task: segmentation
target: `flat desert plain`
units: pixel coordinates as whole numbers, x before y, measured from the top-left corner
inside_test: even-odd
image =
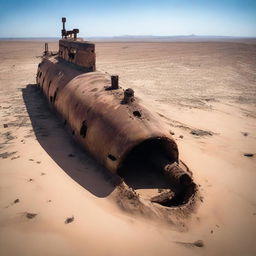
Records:
[[[124,204],[128,199],[119,197],[119,191],[108,171],[101,166],[76,144],[38,91],[34,89],[37,67],[44,48],[44,41],[0,41],[0,110],[1,120],[0,133],[0,255],[6,256],[17,255],[102,255],[106,256],[123,255],[145,256],[156,255],[256,255],[256,110],[256,41],[208,42],[96,42],[97,70],[119,75],[121,85],[125,88],[133,88],[136,96],[142,98],[145,104],[160,117],[171,132],[179,147],[180,157],[189,167],[198,186],[200,195],[197,205],[187,216],[173,213],[165,218],[136,209],[136,205],[131,209]],[[49,50],[58,50],[57,42],[49,42]]]

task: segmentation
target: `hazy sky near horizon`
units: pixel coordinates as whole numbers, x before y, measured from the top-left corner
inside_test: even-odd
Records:
[[[189,34],[204,35],[235,36],[251,36],[256,37],[256,0],[157,0],[128,0],[124,1],[118,0],[64,0],[60,1],[54,0],[0,0],[0,37],[59,37],[61,28],[61,17],[65,16],[67,19],[67,29],[79,28],[80,32],[79,36],[108,36],[131,35],[191,35]]]

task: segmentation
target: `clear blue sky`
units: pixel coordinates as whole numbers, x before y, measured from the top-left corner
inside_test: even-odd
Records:
[[[54,37],[59,36],[61,27],[61,16],[67,16],[67,29],[80,28],[80,36],[107,36],[130,35],[187,35],[191,34],[204,35],[237,36],[252,36],[256,37],[256,0],[157,0],[88,0],[64,0],[60,1],[54,0],[0,0],[0,37],[46,37],[50,36]]]

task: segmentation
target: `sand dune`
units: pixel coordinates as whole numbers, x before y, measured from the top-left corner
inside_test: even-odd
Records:
[[[129,204],[116,183],[116,178],[94,160],[74,142],[38,91],[34,89],[36,71],[43,48],[43,42],[13,42],[0,41],[0,113],[1,117],[0,158],[0,255],[166,255],[256,255],[255,239],[256,233],[256,193],[254,188],[256,180],[256,118],[256,45],[252,43],[228,42],[137,43],[131,42],[109,43],[96,43],[97,69],[120,75],[121,86],[134,88],[136,96],[142,97],[146,105],[153,110],[164,122],[176,140],[180,151],[181,158],[189,167],[199,188],[200,200],[189,214],[185,214],[179,209],[170,210],[169,216],[154,210]],[[49,45],[52,50],[57,49],[57,42],[53,42]]]

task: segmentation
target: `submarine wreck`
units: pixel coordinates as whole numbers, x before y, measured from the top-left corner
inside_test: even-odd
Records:
[[[148,198],[151,203],[167,207],[173,207],[186,204],[195,193],[196,185],[188,168],[179,158],[179,153],[177,145],[170,133],[162,124],[161,119],[152,114],[141,102],[132,88],[125,89],[120,86],[118,75],[112,75],[96,70],[95,44],[78,38],[79,29],[66,30],[65,26],[66,18],[62,18],[63,26],[61,33],[62,37],[59,41],[59,52],[50,52],[46,43],[45,50],[38,68],[36,78],[37,87],[42,91],[51,106],[58,114],[63,121],[64,126],[68,127],[72,135],[82,146],[91,155],[111,172],[121,177],[128,186],[134,189],[153,189],[153,194]]]

